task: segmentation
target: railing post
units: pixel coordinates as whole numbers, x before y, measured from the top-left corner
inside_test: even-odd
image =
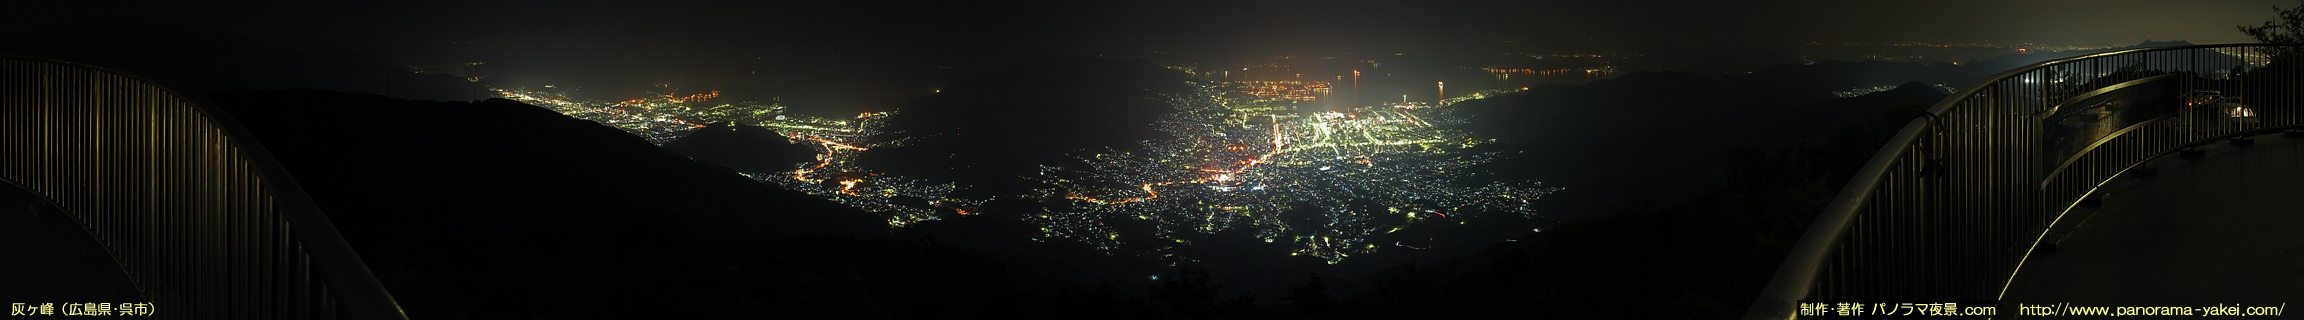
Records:
[[[2294,48],[2295,44],[2235,44],[2131,49],[2047,61],[1996,74],[1958,90],[1903,127],[1850,180],[1803,234],[1744,317],[1748,319],[1794,319],[1795,302],[1804,299],[1892,299],[1935,298],[1953,300],[1999,299],[2030,253],[2072,207],[2111,179],[2155,157],[2227,137],[2304,126],[2293,94],[2297,66],[2283,65],[2266,75],[2272,52]],[[2236,101],[2259,113],[2246,119],[2231,116],[2220,100],[2205,107],[2185,107],[2144,122],[2093,122],[2088,126],[2122,126],[2098,136],[2045,132],[2059,129],[2059,113],[2096,107],[2076,104],[2092,99],[2136,98],[2116,95],[2171,76],[2177,94],[2189,94],[2208,86],[2237,97],[2268,97],[2263,101]],[[2177,106],[2133,105],[2128,108],[2142,112]],[[2216,61],[2237,61],[2228,67]]]
[[[351,319],[406,319],[405,314],[289,174],[246,131],[215,106],[168,85],[115,70],[43,59],[0,56],[0,115],[0,136],[9,140],[0,146],[0,179],[22,187],[59,206],[107,250],[151,304],[154,316],[168,318],[269,317],[308,318],[298,310],[327,310],[340,302]],[[315,284],[327,290],[306,291]]]

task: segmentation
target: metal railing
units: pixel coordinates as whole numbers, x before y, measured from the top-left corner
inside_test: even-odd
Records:
[[[2304,109],[2298,105],[2299,63],[2291,54],[2297,45],[2231,44],[2134,49],[2052,60],[2004,72],[1963,88],[1910,121],[1854,177],[1810,225],[1747,314],[1746,319],[1784,319],[1798,316],[1797,300],[1998,300],[2031,252],[2066,213],[2110,179],[2156,157],[2231,138],[2288,129],[2304,124]]]
[[[327,219],[266,150],[226,114],[203,100],[137,76],[105,68],[34,58],[0,57],[0,179],[39,196],[79,223],[107,251],[150,305],[152,316],[166,318],[406,319],[404,313]]]

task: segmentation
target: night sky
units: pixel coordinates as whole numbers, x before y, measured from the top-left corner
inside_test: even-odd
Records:
[[[918,47],[1028,45],[1114,51],[1198,49],[1218,51],[1299,50],[1331,46],[1382,48],[1465,45],[1504,40],[1523,40],[1549,45],[1575,45],[1578,40],[1601,39],[1599,43],[1638,46],[1677,43],[1849,40],[2031,41],[2036,42],[2134,42],[2148,39],[2219,43],[2246,40],[2231,30],[2237,22],[2270,19],[2270,7],[2288,2],[2260,0],[2199,2],[2135,1],[1908,1],[1900,2],[1774,1],[1766,3],[1727,3],[1696,1],[1588,1],[1290,2],[1170,1],[1142,4],[890,2],[856,3],[721,3],[697,1],[638,3],[571,1],[519,3],[428,1],[290,4],[124,4],[89,2],[56,8],[53,14],[14,16],[4,26],[18,28],[108,20],[132,20],[245,34],[256,39],[315,49],[383,41],[470,41],[540,43],[595,43],[650,42],[702,47],[763,48],[782,43],[835,46],[891,42],[922,42]]]
[[[2275,0],[2195,2],[2141,1],[1772,1],[1764,3],[1685,1],[1316,1],[1290,2],[1170,1],[1086,4],[1072,1],[1014,2],[736,2],[674,1],[639,3],[588,1],[522,2],[415,1],[287,4],[144,3],[72,2],[0,22],[7,29],[128,21],[239,35],[312,53],[355,52],[422,64],[479,61],[507,63],[493,71],[499,80],[527,84],[629,81],[735,88],[740,81],[711,72],[779,65],[761,71],[774,87],[731,90],[800,101],[802,111],[829,105],[888,107],[897,101],[872,97],[915,92],[947,82],[936,67],[954,67],[962,72],[1003,66],[1019,56],[1082,55],[1140,56],[1164,63],[1229,64],[1282,55],[1380,55],[1384,54],[1477,55],[1511,52],[1634,52],[1782,48],[1812,41],[1904,41],[2132,44],[2148,40],[2228,43],[2248,41],[2232,27],[2272,19],[2272,6],[2294,4]],[[893,76],[857,77],[858,73]]]
[[[1291,200],[1340,198],[1328,213],[1393,210],[1375,227],[1333,233],[1346,247],[1308,245],[1327,238],[1261,225],[1186,240],[1164,238],[1131,244],[1146,247],[1203,242],[1211,249],[1098,249],[1142,256],[1191,251],[1237,289],[1260,290],[1276,302],[1308,272],[1334,277],[1341,288],[1380,287],[1363,278],[1403,265],[1502,255],[1510,245],[1605,261],[1608,250],[1536,241],[1537,227],[1628,212],[1734,220],[1703,206],[1751,196],[1766,216],[1804,223],[1817,205],[1736,185],[1800,154],[1838,161],[1816,165],[1820,172],[1853,165],[1879,144],[1855,138],[1868,120],[1896,125],[1916,102],[1942,99],[1937,90],[1993,71],[1948,64],[2018,54],[2011,48],[2072,46],[2105,49],[2161,40],[2208,44],[2254,42],[2233,28],[2274,19],[2274,8],[2304,5],[2293,1],[1599,1],[1038,1],[1034,2],[546,1],[519,3],[418,0],[308,3],[61,3],[4,14],[0,35],[126,23],[240,37],[303,54],[351,54],[417,67],[483,63],[477,87],[570,90],[569,98],[622,102],[646,92],[727,95],[724,101],[769,101],[876,136],[879,112],[917,106],[892,117],[896,134],[926,137],[909,146],[879,138],[838,141],[728,129],[767,139],[794,138],[776,165],[821,161],[812,168],[772,172],[796,180],[785,189],[856,196],[857,182],[889,172],[935,184],[980,175],[1026,176],[1045,159],[1101,158],[1087,147],[1157,140],[1168,134],[1235,123],[1229,135],[1176,134],[1179,140],[1255,137],[1246,141],[1145,143],[1142,163],[1209,161],[1199,171],[1165,176],[1082,165],[1032,186],[1047,191],[1020,206],[1089,207],[1117,217],[1132,215],[1122,204],[1158,199],[1156,185],[1178,198],[1296,184]],[[1369,94],[1304,105],[1297,120],[1217,106],[1216,86],[1186,88],[1161,68],[1237,71],[1239,80],[1337,80],[1321,93],[1342,95],[1348,71],[1367,71]],[[1432,208],[1495,205],[1490,202],[1423,199],[1372,204],[1366,199],[1410,193],[1449,194],[1463,190],[1403,183],[1373,188],[1350,183],[1408,179],[1541,181],[1568,191],[1501,187],[1480,192],[1538,197],[1543,216],[1451,216]],[[1532,92],[1465,104],[1471,125],[1399,134],[1431,139],[1363,147],[1356,160],[1334,147],[1358,134],[1376,145],[1375,124],[1331,136],[1326,125],[1365,118],[1428,130],[1423,111],[1354,111],[1352,107],[1397,102],[1408,110],[1479,90]],[[1760,242],[1790,239],[1789,223],[1656,219],[1661,226],[1698,230],[1683,242],[1609,238],[1606,233],[1650,230],[1603,222],[1576,236],[1695,251],[1711,237]],[[1994,47],[1888,65],[1846,63],[1796,69],[1819,44],[1854,42],[1885,49],[1888,43],[1993,43]],[[1012,185],[1007,194],[908,194],[910,202],[956,204],[963,216],[990,200],[1034,198]],[[1487,156],[1375,157],[1444,149],[1503,153],[1501,175],[1435,174],[1491,160]],[[1516,90],[1537,73],[1492,74],[1481,67],[1552,69],[1604,76]],[[1025,170],[955,173],[962,169],[854,169],[876,156],[922,167],[964,168],[998,161]],[[1180,202],[1156,208],[1271,214],[1295,209]],[[1624,265],[1659,266],[1645,274],[1673,274],[1699,253],[1665,258],[1624,258]],[[1386,161],[1407,164],[1363,178],[1318,180],[1331,166],[1377,168]],[[1157,279],[1164,266],[1116,263],[1102,278]],[[1616,60],[1568,66],[1543,65],[1535,55],[1607,54]],[[1822,198],[1845,177],[1785,177],[1821,182],[1792,193]],[[1750,254],[1708,252],[1755,265],[1774,264],[1776,245]],[[1090,233],[1118,242],[1127,227],[1093,223]],[[1901,90],[1868,98],[1830,97],[1843,89]],[[1000,227],[1058,225],[1023,213]],[[1194,100],[1121,99],[1112,96],[1157,93]],[[332,78],[317,89],[369,90]],[[1104,72],[1134,79],[1076,78],[1068,73]],[[1036,92],[1075,83],[1100,84],[1072,92]],[[1281,132],[1317,127],[1322,141]],[[1304,152],[1319,143],[1327,143],[1333,159]],[[1200,120],[1155,123],[1171,111]],[[1344,252],[1374,252],[1338,268]],[[958,181],[960,185],[1028,184],[1022,179],[1006,182]],[[1268,180],[1233,182],[1284,169]],[[1341,63],[1289,59],[1333,57]],[[1205,185],[1218,191],[1177,191]],[[1291,226],[1319,225],[1307,217]]]

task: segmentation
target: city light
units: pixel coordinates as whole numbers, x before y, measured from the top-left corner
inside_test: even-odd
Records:
[[[1292,243],[1292,255],[1314,256],[1336,264],[1352,254],[1384,249],[1367,243],[1377,230],[1394,230],[1434,220],[1464,221],[1458,214],[1495,213],[1533,215],[1529,202],[1557,190],[1529,182],[1465,185],[1458,183],[1498,155],[1463,151],[1487,143],[1455,128],[1466,121],[1447,107],[1459,102],[1525,90],[1486,90],[1451,98],[1444,97],[1432,103],[1409,102],[1404,94],[1401,103],[1304,114],[1296,111],[1297,104],[1317,100],[1331,85],[1324,81],[1230,81],[1195,84],[1195,93],[1167,97],[1175,110],[1152,124],[1170,137],[1131,149],[1109,148],[1070,165],[1046,164],[1034,179],[1041,187],[1022,197],[1073,202],[1067,206],[1046,206],[1021,218],[1043,230],[1035,240],[1070,239],[1114,254],[1126,241],[1169,241],[1188,245],[1186,238],[1235,229],[1249,230],[1264,241]],[[955,183],[933,183],[883,174],[856,164],[857,152],[886,147],[901,147],[911,139],[884,139],[882,128],[896,112],[862,112],[851,118],[822,118],[784,114],[782,105],[737,102],[702,108],[720,94],[650,94],[641,99],[609,102],[568,99],[563,93],[497,89],[498,94],[618,128],[663,145],[709,123],[736,122],[774,130],[789,141],[815,147],[815,159],[781,172],[742,172],[747,177],[882,215],[892,229],[923,221],[977,214],[988,199],[954,199]],[[1114,218],[1155,222],[1150,234],[1130,234],[1110,227]],[[1310,226],[1293,225],[1288,221],[1307,217],[1324,223]],[[928,199],[928,204],[899,204],[894,198]],[[1171,251],[1160,256],[1180,261],[1192,259]]]
[[[571,99],[561,92],[533,91],[514,89],[491,89],[503,97],[547,108],[575,118],[589,120],[620,129],[661,145],[678,139],[709,123],[733,122],[768,128],[787,138],[788,142],[811,145],[818,151],[813,162],[796,163],[790,172],[741,172],[747,177],[882,215],[891,227],[901,227],[921,221],[941,219],[945,209],[960,215],[969,215],[989,199],[955,199],[949,195],[959,187],[951,182],[938,184],[878,173],[855,163],[856,152],[879,147],[900,147],[910,139],[879,139],[885,120],[896,112],[862,112],[852,118],[824,118],[783,114],[785,106],[744,101],[708,107],[698,106],[720,96],[718,91],[687,95],[649,93],[645,98],[614,102]],[[929,199],[927,206],[900,204],[891,200],[899,197]]]
[[[1533,215],[1529,202],[1555,190],[1532,182],[1459,185],[1455,182],[1477,171],[1470,168],[1497,158],[1495,154],[1458,152],[1484,143],[1452,128],[1465,121],[1440,104],[1419,108],[1409,104],[1322,112],[1306,118],[1277,108],[1257,107],[1259,86],[1222,87],[1203,84],[1199,93],[1169,97],[1177,110],[1154,125],[1171,138],[1149,142],[1139,150],[1112,149],[1076,159],[1080,162],[1069,166],[1042,166],[1039,182],[1051,187],[1037,190],[1036,198],[1074,202],[1069,206],[1044,208],[1025,219],[1041,226],[1043,239],[1072,239],[1106,251],[1117,250],[1128,239],[1183,242],[1185,238],[1236,229],[1248,230],[1267,242],[1287,241],[1295,246],[1291,254],[1318,257],[1334,264],[1353,254],[1382,249],[1366,243],[1375,231],[1446,218],[1465,211]],[[1109,222],[1120,219],[1156,222],[1151,235],[1117,237]],[[1307,229],[1289,225],[1289,219],[1309,215],[1324,223]],[[1395,216],[1385,212],[1418,212],[1427,216]],[[1173,252],[1161,252],[1166,259],[1191,259]]]

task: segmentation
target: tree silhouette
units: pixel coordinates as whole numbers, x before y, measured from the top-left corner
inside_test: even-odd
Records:
[[[2304,43],[2304,1],[2300,1],[2299,6],[2285,9],[2276,6],[2272,8],[2278,13],[2279,19],[2274,21],[2268,21],[2259,26],[2236,26],[2240,31],[2263,43],[2280,44],[2293,44]],[[2255,50],[2271,59],[2264,67],[2244,71],[2248,74],[2280,75],[2292,72],[2291,68],[2297,68],[2299,56],[2298,51],[2304,47],[2290,46],[2266,47]],[[2246,101],[2270,101],[2276,97],[2266,95],[2274,92],[2286,92],[2286,90],[2243,90]],[[2289,77],[2272,76],[2268,88],[2290,88],[2297,84]]]
[[[1189,319],[1206,319],[1214,316],[1219,286],[1210,282],[1208,273],[1204,270],[1190,267],[1184,267],[1155,286],[1153,290],[1160,301],[1168,306],[1172,314]]]
[[[2300,6],[2286,9],[2274,7],[2280,18],[2275,21],[2268,21],[2259,26],[2237,26],[2238,30],[2264,43],[2280,43],[2285,44],[2304,43],[2304,1],[2300,1]],[[2294,47],[2265,48],[2263,53],[2275,57],[2287,57],[2298,49]]]
[[[1256,314],[1259,310],[1256,304],[1257,295],[1252,292],[1240,294],[1231,299],[1223,301],[1217,304],[1215,308],[1215,313],[1213,318],[1220,319],[1253,319],[1258,318]]]
[[[1293,287],[1288,298],[1299,313],[1316,318],[1328,318],[1333,315],[1336,308],[1335,302],[1327,293],[1327,288],[1320,277],[1315,275],[1311,277],[1310,281],[1305,285]]]

